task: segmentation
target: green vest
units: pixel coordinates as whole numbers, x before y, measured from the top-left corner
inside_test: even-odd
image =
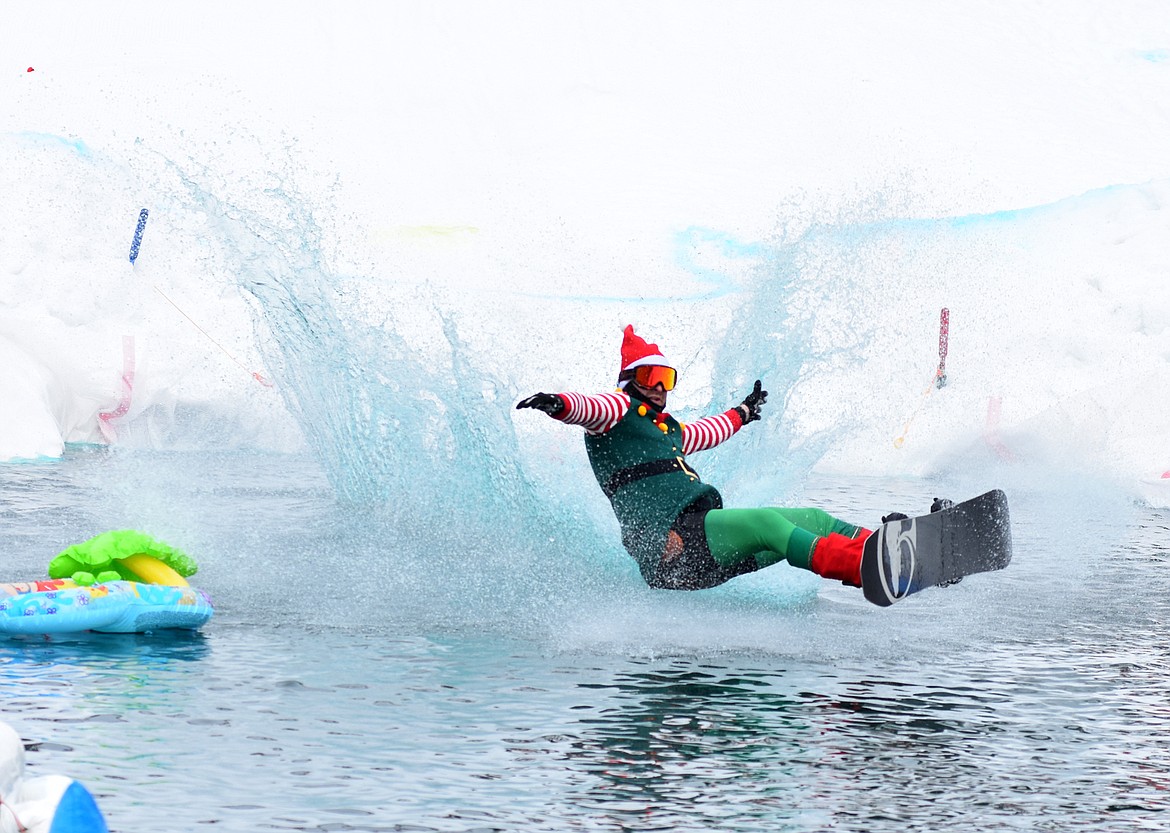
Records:
[[[609,497],[621,529],[623,544],[637,562],[644,577],[652,576],[662,556],[668,531],[682,511],[701,497],[719,503],[719,493],[712,487],[701,482],[697,474],[687,466],[682,449],[682,427],[673,417],[659,413],[650,405],[631,398],[630,408],[614,428],[604,434],[585,434],[586,450],[597,481]],[[648,471],[659,471],[647,476],[638,476]],[[645,408],[645,415],[639,413],[639,407]]]

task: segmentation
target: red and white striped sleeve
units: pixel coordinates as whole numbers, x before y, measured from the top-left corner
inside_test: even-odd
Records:
[[[683,455],[710,449],[733,436],[743,425],[741,414],[737,409],[733,408],[721,414],[702,418],[694,422],[683,424]]]
[[[570,392],[557,394],[565,404],[565,409],[555,416],[562,422],[582,426],[588,433],[599,434],[609,431],[623,418],[630,406],[630,396],[624,392],[619,392],[591,395]]]

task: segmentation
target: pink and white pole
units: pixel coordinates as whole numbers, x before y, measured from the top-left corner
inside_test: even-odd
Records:
[[[947,380],[945,365],[948,350],[949,338],[949,308],[941,308],[940,319],[939,350],[940,360],[936,376],[936,386],[941,389],[946,384]]]
[[[117,431],[112,423],[126,414],[129,410],[131,405],[135,370],[134,336],[123,336],[123,370],[121,381],[120,399],[118,404],[113,410],[98,412],[98,426],[107,443],[114,443],[117,438]]]

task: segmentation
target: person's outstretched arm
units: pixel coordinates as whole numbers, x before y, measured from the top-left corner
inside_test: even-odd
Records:
[[[766,401],[767,391],[762,390],[761,381],[756,379],[754,388],[740,404],[721,414],[707,417],[683,425],[683,453],[687,454],[712,448],[728,439],[748,423],[759,419],[762,406]]]
[[[542,411],[560,421],[581,426],[591,433],[605,433],[614,427],[626,413],[630,405],[630,396],[623,392],[589,395],[569,392],[556,394],[538,393],[528,397],[517,404],[516,409],[533,408]]]

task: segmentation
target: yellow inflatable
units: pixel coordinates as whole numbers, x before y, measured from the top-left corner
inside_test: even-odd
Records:
[[[141,581],[151,584],[178,587],[189,587],[187,580],[167,564],[146,553],[139,553],[120,559],[121,565]]]

